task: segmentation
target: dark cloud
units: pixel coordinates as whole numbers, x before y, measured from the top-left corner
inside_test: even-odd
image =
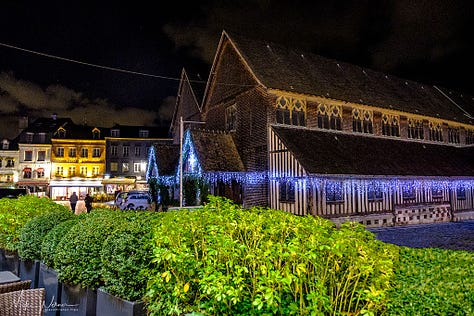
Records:
[[[81,93],[60,85],[51,85],[44,88],[34,83],[15,78],[12,74],[0,73],[0,112],[2,116],[2,121],[6,121],[0,129],[0,137],[12,138],[16,136],[18,117],[25,114],[32,118],[41,117],[48,117],[55,113],[62,117],[69,117],[78,124],[85,123],[96,126],[109,127],[116,123],[134,125],[151,125],[156,124],[158,119],[164,122],[171,120],[171,114],[164,110],[170,108],[173,99],[167,100],[164,106],[156,110],[150,110],[133,107],[119,108],[104,99],[88,99]]]

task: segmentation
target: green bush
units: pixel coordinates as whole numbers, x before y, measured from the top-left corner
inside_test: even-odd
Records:
[[[54,256],[56,252],[56,248],[61,240],[71,228],[78,223],[80,219],[84,218],[84,215],[80,215],[65,221],[58,224],[47,233],[43,240],[41,247],[41,259],[49,268],[54,268]]]
[[[77,225],[73,225],[61,240],[57,246],[53,260],[54,266],[58,273],[58,280],[74,285],[78,284],[84,287],[96,288],[102,284],[102,275],[101,277],[102,263],[100,253],[104,242],[108,236],[118,229],[127,225],[132,221],[134,217],[139,216],[140,212],[119,211],[107,209],[96,209],[88,215]]]
[[[474,275],[473,271],[474,263],[474,253],[466,251],[457,251],[431,248],[417,249],[402,247],[400,251],[400,259],[396,267],[396,278],[394,282],[394,287],[389,294],[390,303],[386,315],[474,315]]]
[[[34,196],[29,195],[25,196],[21,196],[15,199],[4,198],[0,199],[0,247],[9,250],[17,250],[18,242],[20,238],[20,230],[30,220],[39,215],[48,213],[68,209],[64,206],[56,203],[46,198],[41,198]]]
[[[154,218],[159,217],[161,213],[138,213],[143,215],[109,235],[105,241],[101,252],[102,264],[102,275],[104,282],[104,287],[105,291],[113,295],[129,301],[135,301],[142,300],[146,290],[147,281],[149,276],[148,271],[152,257],[152,229]]]
[[[146,299],[149,310],[152,314],[174,314],[193,313],[228,315],[251,315],[350,314],[382,312],[386,304],[390,281],[393,277],[393,264],[398,254],[397,247],[380,242],[360,224],[348,223],[337,230],[330,221],[311,216],[298,217],[285,212],[261,208],[244,209],[226,199],[209,196],[209,202],[201,209],[190,211],[184,210],[165,213],[161,221],[154,229],[154,266],[148,285]]]
[[[58,224],[66,220],[73,218],[74,216],[67,208],[54,212],[38,215],[26,223],[20,230],[20,238],[18,242],[18,251],[19,257],[25,260],[41,260],[41,246],[44,238],[49,231]]]

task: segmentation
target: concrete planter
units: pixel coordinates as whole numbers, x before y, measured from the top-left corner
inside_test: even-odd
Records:
[[[84,288],[79,285],[72,285],[67,283],[63,283],[62,287],[61,296],[61,302],[60,315],[63,316],[69,315],[78,316],[96,316],[97,295],[97,291],[93,290],[89,288]]]
[[[39,275],[40,265],[40,261],[38,260],[26,260],[20,259],[19,262],[19,276],[21,280],[31,280],[31,288],[38,288]]]
[[[146,307],[144,302],[140,301],[127,301],[112,295],[108,293],[103,289],[99,288],[97,291],[97,304],[96,315],[105,316],[146,316]]]
[[[40,262],[39,272],[38,277],[38,288],[45,288],[46,292],[45,299],[45,307],[44,316],[58,316],[61,308],[61,292],[62,284],[58,281],[58,277],[56,271],[50,268],[44,263]]]

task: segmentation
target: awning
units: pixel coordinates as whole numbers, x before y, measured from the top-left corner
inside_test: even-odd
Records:
[[[39,172],[44,172],[44,168],[37,168],[36,171]]]
[[[23,172],[31,172],[32,169],[27,167],[23,169]]]
[[[102,184],[133,184],[137,181],[136,180],[135,178],[111,178],[107,179],[103,179],[102,181]]]

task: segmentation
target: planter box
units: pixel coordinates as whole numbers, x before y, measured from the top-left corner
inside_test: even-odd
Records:
[[[38,260],[26,260],[20,259],[19,262],[19,276],[21,280],[31,280],[31,288],[38,288],[39,273],[40,265],[40,261]]]
[[[19,274],[19,257],[17,251],[4,250],[4,260],[2,270],[6,270],[12,272],[18,276]]]
[[[99,288],[97,291],[97,306],[96,315],[105,316],[146,316],[146,306],[144,302],[140,301],[129,301],[121,299],[112,295],[108,293],[103,289]]]
[[[45,288],[45,303],[44,316],[58,316],[61,306],[61,292],[62,284],[58,280],[56,271],[50,268],[44,263],[40,262],[39,272],[38,277],[38,288]]]
[[[97,295],[97,291],[93,290],[89,288],[84,288],[79,285],[74,285],[63,283],[62,287],[61,296],[61,306],[59,315],[64,316],[68,315],[73,316],[96,316]]]

